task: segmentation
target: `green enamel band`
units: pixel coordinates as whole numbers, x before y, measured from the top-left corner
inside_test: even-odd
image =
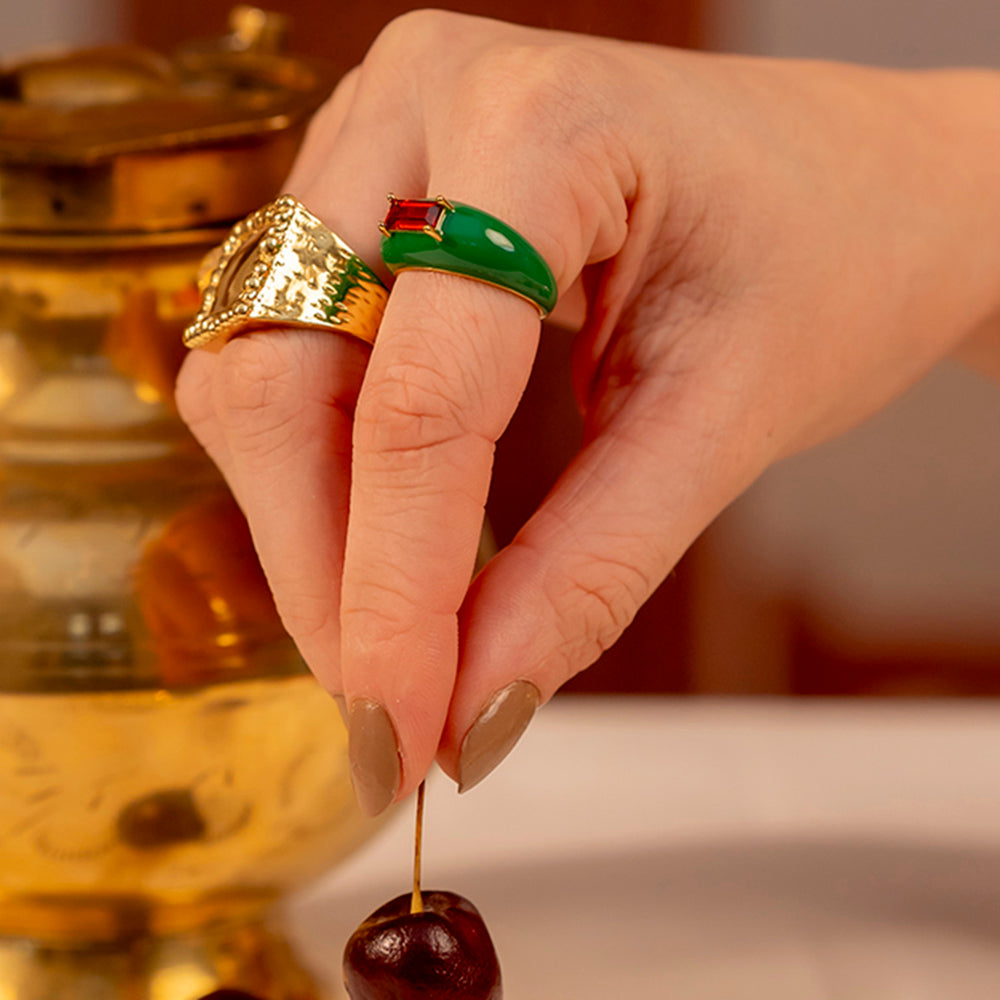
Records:
[[[426,232],[409,230],[383,232],[381,255],[386,266],[392,274],[414,269],[453,273],[484,282],[514,293],[532,302],[543,318],[550,313],[557,300],[557,287],[552,272],[538,251],[514,229],[488,213],[458,202],[449,202],[437,229],[440,240]]]

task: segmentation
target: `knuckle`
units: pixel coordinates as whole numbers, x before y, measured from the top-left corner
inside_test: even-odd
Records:
[[[302,426],[303,394],[296,368],[291,359],[266,338],[240,338],[227,345],[225,363],[216,387],[217,395],[216,412],[234,446],[241,450],[257,454],[279,451],[294,444]]]
[[[281,391],[291,378],[291,366],[268,338],[243,337],[232,340],[226,347],[220,382],[223,401],[228,409],[237,413],[254,412],[286,394]]]
[[[433,613],[433,609],[419,607],[416,597],[421,591],[414,581],[397,571],[395,580],[390,575],[382,574],[377,578],[370,577],[352,593],[352,599],[343,606],[340,620],[345,631],[350,633],[353,645],[363,651],[376,649],[387,643],[397,643],[419,631],[420,623]]]
[[[366,63],[394,62],[401,58],[408,59],[440,51],[438,47],[439,43],[454,40],[454,35],[469,18],[451,11],[421,8],[403,12],[386,23],[373,41],[366,58]]]
[[[616,219],[618,232],[611,242],[624,240],[624,211],[621,206],[617,174],[621,172],[621,152],[615,139],[620,125],[600,99],[588,97],[594,90],[592,76],[602,72],[604,57],[581,46],[558,44],[549,46],[507,45],[494,47],[470,67],[455,102],[455,119],[462,122],[461,133],[472,156],[482,158],[485,167],[502,148],[511,162],[522,163],[533,180],[539,200],[548,206],[544,218],[531,218],[530,238],[559,278],[568,270],[567,241],[586,243],[595,220]]]
[[[560,634],[565,681],[593,662],[621,636],[653,589],[650,578],[630,561],[606,555],[592,556],[582,559],[571,573],[560,581],[550,585],[547,594]]]
[[[395,362],[385,368],[378,379],[365,389],[364,407],[359,407],[357,415],[357,442],[368,453],[398,455],[423,452],[474,434],[469,422],[471,416],[458,400],[466,394],[456,383],[459,377],[438,368],[410,360]]]
[[[337,608],[331,599],[330,591],[314,592],[303,589],[301,580],[296,579],[283,584],[279,581],[273,581],[276,606],[283,625],[289,635],[299,642],[309,642],[319,636],[327,635],[338,628]]]
[[[494,47],[482,55],[469,69],[461,92],[457,98],[459,108],[474,117],[479,131],[521,135],[526,145],[535,145],[540,141],[550,147],[553,139],[564,141],[582,131],[592,132],[587,126],[594,117],[594,105],[586,100],[589,58],[585,50],[565,44],[544,46],[515,44]],[[481,113],[488,107],[489,115]]]
[[[197,428],[207,425],[215,418],[211,400],[211,377],[209,366],[213,360],[191,352],[182,365],[176,381],[175,399],[179,414],[186,424],[197,433]]]

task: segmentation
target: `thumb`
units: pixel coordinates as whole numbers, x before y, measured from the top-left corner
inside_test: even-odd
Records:
[[[463,640],[456,686],[438,758],[464,791],[478,783],[506,756],[528,724],[535,708],[618,639],[638,610],[709,522],[756,477],[767,456],[764,434],[736,400],[725,406],[713,363],[706,357],[669,374],[644,373],[626,381],[611,377],[597,412],[590,417],[588,442],[514,540],[489,563],[473,584],[460,616]]]

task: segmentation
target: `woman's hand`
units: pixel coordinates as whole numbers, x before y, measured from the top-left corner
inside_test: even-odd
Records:
[[[370,813],[413,789],[435,758],[466,787],[483,777],[511,747],[536,706],[609,646],[703,528],[771,463],[847,428],[885,403],[989,321],[1000,297],[1000,84],[987,73],[906,74],[839,66],[716,56],[533,30],[451,14],[420,12],[393,21],[318,114],[287,187],[373,265],[387,191],[406,197],[445,195],[489,211],[521,231],[549,262],[567,303],[584,291],[587,315],[577,338],[573,376],[585,420],[584,446],[536,514],[470,585],[495,446],[523,392],[541,330],[535,309],[514,295],[455,276],[410,272],[396,279],[375,347],[313,331],[257,333],[234,339],[217,354],[192,352],[177,387],[182,413],[228,479],[249,520],[283,620],[317,677],[351,706],[351,755],[358,798]]]

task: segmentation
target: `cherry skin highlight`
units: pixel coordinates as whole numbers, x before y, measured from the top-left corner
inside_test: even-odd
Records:
[[[404,894],[383,905],[362,922],[346,944],[343,962],[344,983],[351,1000],[502,1000],[501,975],[495,949],[480,913],[472,903],[454,892],[431,891],[422,893],[423,910],[411,914],[411,894]]]

